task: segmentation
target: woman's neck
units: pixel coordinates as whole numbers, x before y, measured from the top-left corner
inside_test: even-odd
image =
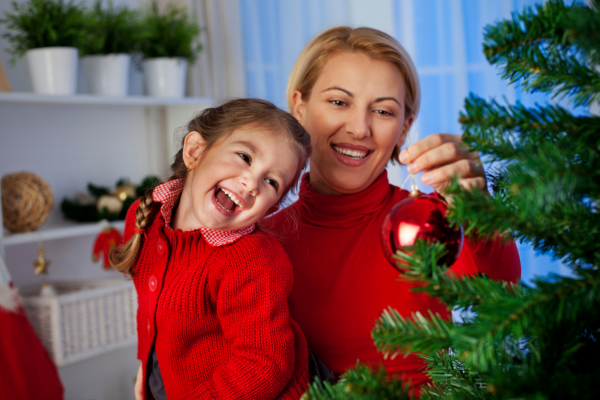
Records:
[[[339,192],[335,190],[330,186],[326,183],[322,176],[317,169],[312,168],[309,170],[310,184],[317,193],[325,195],[343,195],[344,193]]]
[[[310,184],[311,186],[318,194],[327,195],[339,196],[344,195],[350,195],[361,192],[372,185],[386,168],[383,169],[373,176],[372,180],[365,186],[361,188],[354,189],[344,190],[344,188],[334,188],[324,179],[323,175],[319,172],[318,168],[315,168],[311,163],[309,172]]]

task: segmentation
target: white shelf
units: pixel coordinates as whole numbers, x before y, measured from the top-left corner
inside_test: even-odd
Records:
[[[96,234],[100,232],[106,226],[106,222],[80,223],[62,220],[62,221],[44,225],[38,229],[33,231],[22,233],[8,233],[5,231],[4,237],[0,237],[0,243],[5,246],[13,245],[36,242],[40,240],[45,241]],[[118,229],[122,232],[124,228],[124,221],[108,222],[112,226]]]
[[[39,104],[83,105],[130,106],[174,106],[183,105],[188,106],[213,104],[212,100],[208,98],[198,97],[170,98],[163,98],[144,96],[131,96],[121,97],[99,96],[85,94],[67,95],[47,95],[28,92],[0,92],[0,103],[16,103]]]

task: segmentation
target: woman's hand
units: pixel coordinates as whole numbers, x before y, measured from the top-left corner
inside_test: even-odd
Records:
[[[450,184],[454,176],[459,176],[459,184],[469,190],[475,187],[487,192],[485,172],[480,160],[478,152],[468,152],[462,142],[461,135],[443,134],[433,134],[408,147],[400,153],[399,161],[406,165],[410,158],[409,171],[413,173],[424,171],[421,177],[423,184],[430,185],[437,192],[447,197],[445,190]]]
[[[142,393],[142,388],[143,376],[142,365],[140,364],[137,374],[137,376],[134,389],[135,399],[138,400],[143,400]]]

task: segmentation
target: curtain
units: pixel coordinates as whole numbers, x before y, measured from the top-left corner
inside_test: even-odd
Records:
[[[242,26],[239,0],[158,0],[159,7],[164,7],[170,4],[187,7],[192,18],[196,20],[202,29],[200,38],[203,48],[195,64],[189,67],[186,92],[188,96],[208,97],[218,102],[230,98],[247,96],[246,83],[246,76],[243,47]],[[142,1],[149,4],[150,0],[142,0]]]

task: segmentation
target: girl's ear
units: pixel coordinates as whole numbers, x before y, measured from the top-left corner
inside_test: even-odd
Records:
[[[200,159],[200,157],[206,146],[206,142],[198,131],[191,131],[186,137],[184,141],[183,150],[183,159],[188,171],[192,170],[196,168]]]
[[[300,91],[296,90],[292,95],[293,109],[293,114],[296,119],[302,124],[300,125],[304,125],[303,121],[306,105],[302,98],[302,94]]]

